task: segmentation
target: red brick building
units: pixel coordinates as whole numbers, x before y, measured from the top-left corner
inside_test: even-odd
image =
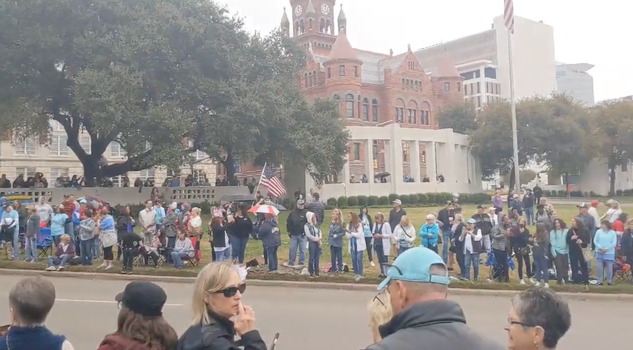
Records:
[[[339,105],[341,115],[349,126],[379,126],[396,123],[405,128],[437,129],[437,112],[451,100],[463,101],[462,79],[449,56],[436,67],[421,67],[410,47],[406,52],[399,54],[390,53],[384,54],[353,48],[347,36],[347,18],[341,5],[336,21],[334,13],[336,0],[290,0],[291,12],[289,18],[285,8],[280,27],[288,36],[292,36],[308,52],[305,70],[299,80],[307,99],[330,98]],[[367,164],[372,164],[376,172],[385,171],[385,141],[373,140],[373,161],[367,162],[365,158],[367,143],[351,141],[348,154],[351,175],[365,174]],[[244,163],[238,177],[259,176],[259,170]],[[424,175],[425,154],[424,145],[420,143],[421,170],[420,174]],[[410,174],[408,154],[403,154],[404,174]],[[221,168],[217,174],[224,173]]]

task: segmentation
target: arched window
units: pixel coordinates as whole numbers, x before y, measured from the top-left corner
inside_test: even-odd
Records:
[[[372,121],[377,122],[378,122],[379,118],[378,117],[378,101],[375,99],[373,99],[372,102]]]
[[[305,27],[304,20],[302,19],[300,19],[299,24],[299,35],[300,35],[305,33]]]
[[[431,110],[430,106],[428,102],[423,102],[421,103],[420,112],[420,121],[421,125],[431,126],[431,120],[430,110]]]
[[[333,34],[332,31],[332,24],[330,20],[326,20],[326,24],[325,31],[326,34]]]
[[[357,103],[357,109],[359,120],[361,117],[362,106],[361,104],[362,98],[359,94],[358,96]]]
[[[416,101],[411,100],[409,103],[407,111],[408,115],[408,123],[411,124],[417,124],[417,117],[418,105]]]
[[[346,97],[346,116],[349,118],[354,118],[354,106],[355,100],[353,95],[351,94],[347,94]]]
[[[326,23],[324,18],[321,18],[320,21],[320,32],[324,33],[326,30]]]
[[[309,85],[308,73],[304,73],[304,87],[306,87],[306,89]]]
[[[300,33],[298,31],[299,29],[299,23],[300,22],[296,21],[295,20],[293,30],[294,36],[296,36]]]
[[[313,20],[311,19],[309,19],[309,26],[308,28],[311,32],[313,28]]]
[[[395,106],[395,121],[399,123],[404,123],[404,114],[405,104],[403,100],[401,99],[397,99],[394,108]]]
[[[362,114],[362,119],[365,121],[369,121],[369,100],[366,98],[363,99]]]

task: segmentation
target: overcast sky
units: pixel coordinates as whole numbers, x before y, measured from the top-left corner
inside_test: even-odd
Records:
[[[575,0],[514,0],[515,15],[534,20],[541,20],[555,28],[556,60],[560,62],[575,63],[585,62],[596,65],[590,72],[594,78],[595,101],[633,95],[633,71],[629,66],[633,61],[633,48],[624,28],[629,27],[633,4],[623,0],[580,1]],[[391,47],[397,53],[406,51],[408,43],[414,50],[489,29],[494,17],[503,14],[503,0],[458,0],[436,1],[404,0],[336,0],[336,15],[342,2],[348,21],[348,37],[355,48],[387,53]],[[245,19],[247,29],[268,32],[278,26],[285,6],[290,17],[290,0],[214,0],[227,5],[231,10]]]

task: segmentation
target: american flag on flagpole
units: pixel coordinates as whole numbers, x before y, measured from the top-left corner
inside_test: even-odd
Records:
[[[269,196],[277,198],[281,198],[285,193],[286,195],[286,190],[283,185],[279,178],[275,175],[271,167],[266,165],[265,164],[261,177],[260,181],[260,185],[266,188]]]
[[[504,22],[506,27],[511,34],[514,34],[514,13],[513,0],[504,0]]]

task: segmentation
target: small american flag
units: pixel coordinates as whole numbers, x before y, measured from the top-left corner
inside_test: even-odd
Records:
[[[513,0],[504,0],[504,19],[505,25],[508,30],[511,34],[514,34],[514,13]]]
[[[260,181],[260,185],[266,188],[270,197],[281,198],[286,192],[285,188],[279,179],[274,173],[270,167],[265,165],[262,174]]]

